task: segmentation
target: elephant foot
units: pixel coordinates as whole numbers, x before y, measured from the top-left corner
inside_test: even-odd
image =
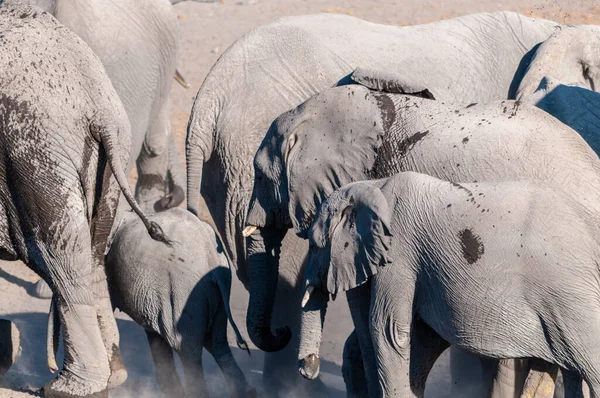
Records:
[[[59,377],[47,383],[42,389],[42,396],[46,398],[109,398],[108,390],[105,388],[95,391],[90,387],[88,383],[83,383],[81,379],[71,373],[63,371],[59,376]]]
[[[123,384],[127,380],[128,374],[124,363],[120,354],[120,350],[117,345],[113,345],[112,349],[112,353],[109,364],[111,373],[108,382],[108,389],[113,389]]]
[[[316,379],[318,376],[320,368],[320,360],[317,354],[312,353],[307,356],[303,359],[299,361],[299,372],[305,379],[312,380]]]
[[[53,294],[49,286],[43,279],[39,279],[37,283],[35,284],[34,297],[42,299],[51,299]]]

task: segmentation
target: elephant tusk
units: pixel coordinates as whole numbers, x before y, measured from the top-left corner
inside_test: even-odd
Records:
[[[174,79],[183,87],[187,89],[188,88],[190,88],[190,86],[186,81],[185,79],[177,69],[175,72]]]
[[[243,237],[248,237],[259,227],[253,226],[247,226],[242,232]]]
[[[307,286],[301,305],[303,309],[309,300],[311,295],[314,291],[315,288],[312,286]]]

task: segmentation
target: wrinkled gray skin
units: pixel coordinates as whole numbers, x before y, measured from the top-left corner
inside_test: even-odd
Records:
[[[324,14],[285,18],[254,30],[233,44],[220,58],[208,75],[196,99],[190,120],[186,145],[189,209],[198,214],[201,193],[224,241],[225,248],[236,265],[239,278],[250,291],[250,299],[247,326],[252,340],[260,349],[271,352],[283,348],[290,338],[288,331],[272,336],[271,324],[294,326],[299,324],[299,308],[288,303],[298,302],[302,293],[300,278],[307,246],[305,242],[274,228],[263,228],[249,238],[247,253],[242,232],[246,223],[246,213],[253,182],[252,159],[271,122],[283,112],[296,106],[319,91],[335,85],[358,65],[402,73],[407,89],[430,82],[436,96],[464,104],[513,96],[525,67],[518,69],[520,61],[531,48],[551,35],[557,28],[554,22],[530,19],[514,13],[494,13],[474,15],[425,25],[400,28],[375,24],[347,16]],[[293,343],[281,353],[266,355],[264,373],[275,390],[280,382],[298,383],[299,379],[292,358],[296,357],[297,337],[292,335]]]
[[[51,14],[85,41],[100,59],[124,106],[132,128],[130,155],[126,171],[130,171],[135,163],[137,167],[138,179],[135,192],[136,198],[145,212],[154,212],[177,206],[185,200],[184,175],[175,148],[170,126],[169,93],[175,73],[179,43],[179,27],[177,17],[171,4],[165,0],[5,0],[4,4],[24,3],[38,6]]]
[[[126,372],[119,356],[118,334],[109,297],[104,268],[104,254],[121,193],[140,218],[154,239],[166,240],[159,227],[145,217],[130,190],[124,170],[129,155],[130,127],[127,115],[99,60],[82,40],[48,14],[35,7],[19,6],[2,6],[0,10],[0,71],[0,149],[2,153],[0,167],[0,258],[4,260],[21,260],[43,278],[52,289],[56,302],[65,344],[65,361],[60,375],[43,388],[46,397],[108,396],[106,389],[121,383],[126,379]],[[51,368],[57,368],[52,354],[48,359]]]
[[[232,355],[227,339],[227,319],[232,324],[240,347],[247,347],[231,315],[230,305],[231,275],[227,259],[211,226],[203,222],[185,210],[176,208],[150,216],[151,220],[159,224],[172,241],[172,245],[159,247],[147,234],[143,224],[132,212],[126,212],[114,235],[114,239],[106,259],[109,284],[114,305],[126,313],[137,323],[145,328],[154,361],[157,380],[161,390],[166,397],[199,396],[206,397],[208,393],[202,368],[202,357],[203,347],[209,351],[223,372],[233,397],[255,396],[256,392],[248,384],[244,375]],[[172,349],[178,353],[183,363],[186,385],[186,395],[177,374]]]
[[[383,396],[422,397],[427,376],[437,358],[451,343],[474,353],[495,358],[537,358],[564,367],[566,395],[572,398],[582,393],[581,377],[589,384],[592,398],[600,396],[600,366],[597,337],[600,332],[597,311],[600,250],[598,236],[597,215],[551,184],[534,181],[455,184],[417,173],[402,173],[388,179],[352,183],[335,192],[321,205],[309,234],[311,249],[306,274],[306,284],[334,294],[371,284],[369,327],[376,356],[377,373]]]
[[[495,102],[463,108],[408,95],[377,92],[360,85],[350,85],[326,90],[314,96],[297,108],[282,115],[272,125],[255,158],[256,184],[247,222],[261,227],[274,225],[293,226],[298,236],[305,236],[319,204],[337,188],[349,182],[389,176],[408,170],[423,172],[446,180],[465,182],[530,178],[547,181],[564,188],[587,206],[600,209],[600,179],[597,156],[577,133],[546,113],[532,106],[513,101]],[[370,395],[376,395],[373,358],[368,336],[368,284],[350,292],[347,297],[363,354]],[[493,396],[520,396],[519,384],[501,371],[494,387]],[[301,333],[300,361],[306,357],[308,345],[317,348],[321,337],[312,327]],[[319,325],[324,313],[305,311],[302,324]],[[317,376],[312,358],[301,370],[309,379]]]

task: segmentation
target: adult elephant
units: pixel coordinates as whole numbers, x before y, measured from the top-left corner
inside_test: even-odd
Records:
[[[126,165],[128,171],[136,164],[138,179],[135,192],[136,198],[145,212],[154,212],[177,206],[185,200],[183,169],[177,157],[170,125],[169,94],[176,68],[179,43],[179,27],[176,13],[169,1],[162,0],[45,0],[5,0],[3,4],[22,3],[35,5],[50,13],[84,40],[100,59],[124,106],[132,128],[132,136],[129,161]]]
[[[312,95],[336,84],[359,65],[372,68],[385,66],[385,70],[403,76],[397,89],[409,92],[421,91],[426,83],[435,97],[464,104],[513,96],[526,65],[528,52],[558,29],[554,22],[527,18],[515,13],[503,12],[472,15],[435,23],[401,28],[376,24],[344,15],[324,14],[285,18],[254,30],[233,44],[213,66],[196,98],[189,124],[186,146],[188,209],[197,214],[201,193],[221,235],[226,249],[236,265],[239,278],[251,292],[246,324],[250,338],[261,350],[272,352],[283,349],[292,337],[287,327],[272,335],[271,322],[293,326],[298,325],[300,314],[299,301],[304,286],[299,286],[307,247],[306,243],[278,228],[260,228],[249,238],[246,252],[246,241],[242,235],[253,181],[252,159],[271,122],[281,113],[298,105]],[[271,385],[299,382],[294,356],[298,340],[294,336],[294,343],[280,353],[266,355],[264,373]]]
[[[256,183],[247,220],[262,227],[276,225],[293,225],[299,236],[305,236],[321,201],[339,187],[351,182],[391,176],[402,171],[416,171],[454,182],[505,181],[524,179],[540,180],[562,188],[592,210],[600,210],[600,163],[595,153],[574,131],[538,108],[513,101],[503,101],[471,105],[465,108],[407,95],[377,92],[361,85],[349,85],[325,90],[277,119],[267,134],[255,158],[255,175],[260,184]],[[368,323],[370,288],[365,284],[347,295],[364,363],[370,395],[376,395],[377,375]],[[307,332],[301,342],[301,370],[306,377],[313,378],[318,370],[318,360],[314,357],[304,358],[318,349],[321,324],[324,318],[324,310],[303,313],[302,328]],[[494,383],[494,396],[505,396],[506,386]],[[393,87],[393,81],[380,81],[380,86]],[[357,80],[373,82],[363,74]],[[485,374],[493,375],[492,369]]]
[[[121,193],[140,218],[154,239],[166,241],[160,227],[146,218],[130,191],[124,167],[128,159],[131,133],[127,115],[100,61],[82,40],[50,15],[35,7],[17,5],[0,7],[0,180],[0,259],[10,261],[21,260],[42,277],[50,286],[54,295],[58,315],[64,329],[65,361],[60,375],[44,387],[45,397],[108,397],[107,388],[122,383],[127,375],[119,354],[118,333],[109,296],[104,267],[104,255]],[[53,356],[48,356],[49,366],[56,368]]]

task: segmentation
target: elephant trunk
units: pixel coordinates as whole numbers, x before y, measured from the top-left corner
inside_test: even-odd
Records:
[[[299,372],[306,379],[313,380],[317,378],[320,368],[319,350],[322,337],[322,333],[327,307],[327,295],[323,292],[319,290],[315,290],[311,297],[304,307],[302,313],[300,331],[300,343],[298,359]]]
[[[200,210],[199,208],[200,204],[200,187],[204,163],[204,154],[201,148],[198,146],[188,144],[186,147],[186,158],[187,180],[187,205],[188,211],[192,212],[194,215],[199,216]]]
[[[249,295],[250,293],[247,317],[247,331],[252,342],[260,349],[266,352],[274,352],[285,348],[291,339],[291,332],[288,326],[276,330],[274,335],[271,330],[271,321],[277,288],[279,256],[281,244],[286,232],[273,228],[257,228],[247,237],[248,275],[250,283]]]

